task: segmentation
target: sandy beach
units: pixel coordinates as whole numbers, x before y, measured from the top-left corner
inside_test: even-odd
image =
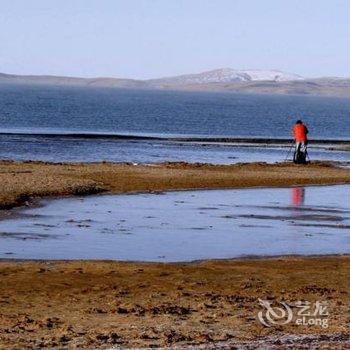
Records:
[[[117,193],[196,189],[240,188],[251,187],[275,187],[301,185],[337,184],[350,182],[350,169],[340,168],[331,163],[323,162],[314,162],[306,166],[300,166],[289,163],[268,164],[264,163],[247,163],[228,165],[195,164],[183,163],[166,163],[147,165],[136,165],[125,163],[56,163],[1,161],[0,166],[0,208],[6,209],[25,204],[32,198],[69,195],[84,195],[102,192]]]
[[[201,344],[206,344],[203,348],[228,348],[238,344],[256,346],[269,343],[279,349],[282,344],[298,348],[319,349],[323,343],[333,349],[344,349],[350,345],[349,325],[349,308],[350,296],[348,285],[350,274],[350,257],[287,257],[253,260],[210,261],[176,264],[75,261],[77,262],[0,262],[1,281],[0,290],[1,316],[0,321],[0,349],[76,348],[93,349],[107,349],[113,346],[128,348],[177,346],[182,349],[186,345],[193,344],[195,349]],[[257,298],[267,299],[273,302],[284,300],[291,304],[299,300],[316,301],[327,301],[329,313],[328,328],[290,324],[265,327],[256,318],[261,307]]]

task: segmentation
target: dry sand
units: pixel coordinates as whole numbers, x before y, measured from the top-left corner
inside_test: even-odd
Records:
[[[349,319],[350,292],[349,288],[350,272],[350,257],[301,258],[293,257],[254,260],[212,261],[182,264],[99,262],[0,262],[0,289],[0,349],[72,348],[99,349],[109,348],[114,344],[123,347],[146,347],[179,345],[183,349],[184,344],[206,344],[205,348],[220,348],[218,342],[228,345],[247,340],[260,340],[260,346],[269,340],[278,345],[281,338],[286,342],[298,339],[305,345],[304,349],[311,349],[313,344],[319,349],[322,342],[334,349],[343,349],[350,345]],[[269,328],[261,325],[257,319],[257,314],[260,309],[258,298],[293,303],[299,300],[328,302],[329,326],[326,330],[318,326],[298,326],[292,323]],[[310,335],[303,339],[301,334]]]
[[[0,166],[0,209],[9,208],[23,204],[33,197],[85,194],[90,194],[105,191],[117,193],[123,192],[218,188],[235,188],[259,186],[277,186],[350,183],[350,169],[338,168],[330,163],[322,162],[317,162],[304,166],[300,166],[288,163],[271,164],[259,163],[251,163],[231,165],[192,164],[182,163],[166,163],[147,166],[141,165],[106,163],[94,163],[58,164],[39,162],[23,162],[1,161]]]

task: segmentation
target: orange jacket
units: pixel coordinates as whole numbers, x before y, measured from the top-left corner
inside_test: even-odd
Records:
[[[307,140],[307,138],[308,130],[304,124],[296,124],[293,129],[293,131],[294,139],[298,142],[302,142]]]

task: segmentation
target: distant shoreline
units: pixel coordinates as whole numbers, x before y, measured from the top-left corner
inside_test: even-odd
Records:
[[[279,145],[291,144],[291,138],[276,138],[254,137],[234,137],[216,136],[218,137],[204,136],[157,136],[137,134],[131,134],[82,132],[22,132],[0,131],[0,136],[29,136],[51,138],[60,138],[103,139],[126,140],[138,140],[142,141],[145,140],[182,142],[213,143],[221,143],[226,144],[230,143],[235,144],[266,144],[270,145],[274,144]],[[339,145],[350,146],[350,139],[311,139],[308,143],[318,145]]]
[[[238,75],[237,77],[220,69],[218,70],[210,71],[197,74],[181,75],[179,76],[144,80],[136,79],[105,77],[85,78],[66,76],[42,75],[20,75],[0,73],[0,83],[7,84],[46,86],[67,86],[105,88],[144,89],[145,90],[159,90],[164,91],[171,90],[176,91],[209,92],[230,92],[250,94],[304,95],[319,96],[342,97],[350,97],[350,78],[329,77],[311,78],[304,78],[300,79],[295,75],[287,76],[286,80],[280,78],[278,73],[274,79],[268,75],[264,78],[255,79],[253,77]],[[217,72],[220,73],[217,79],[215,77]],[[286,73],[280,72],[282,76]]]

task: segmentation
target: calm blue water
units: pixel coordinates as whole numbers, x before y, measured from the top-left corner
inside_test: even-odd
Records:
[[[18,86],[2,85],[0,89],[0,132],[23,132],[27,134],[42,132],[52,132],[60,134],[70,132],[113,133],[147,135],[181,135],[247,137],[290,137],[290,131],[296,118],[300,117],[308,124],[312,138],[321,138],[350,139],[350,99],[300,96],[285,96],[245,95],[225,93],[199,93],[160,91],[139,91],[108,89]],[[147,162],[166,160],[207,161],[218,163],[259,160],[272,161],[283,160],[287,149],[267,149],[263,147],[249,148],[211,145],[177,144],[166,142],[126,140],[112,140],[76,138],[68,140],[62,137],[50,138],[27,135],[1,135],[0,136],[0,159],[35,159],[55,161],[97,161],[101,160]],[[329,159],[350,160],[349,153],[341,152],[333,153],[314,150],[313,159]]]
[[[41,201],[44,206],[21,210],[18,216],[0,221],[0,258],[33,259],[102,259],[144,261],[187,261],[199,259],[226,258],[240,257],[250,255],[256,256],[298,254],[306,255],[323,254],[350,254],[350,203],[347,198],[350,194],[350,186],[324,186],[283,188],[169,192],[161,195],[150,194],[126,195],[104,195]]]

